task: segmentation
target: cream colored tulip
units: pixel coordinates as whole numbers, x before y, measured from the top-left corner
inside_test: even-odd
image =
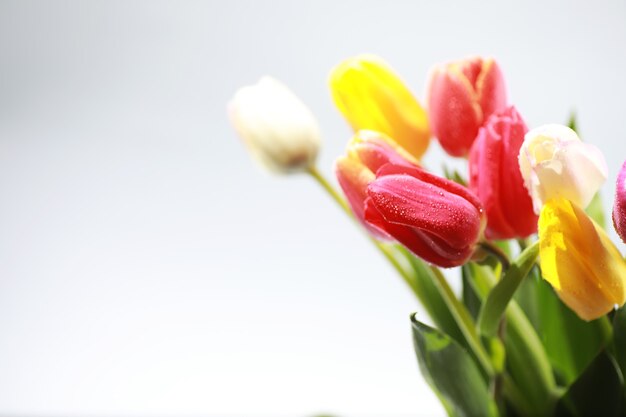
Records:
[[[314,164],[321,144],[319,129],[315,117],[302,101],[282,83],[270,77],[262,77],[256,85],[244,87],[237,91],[229,104],[229,112],[232,124],[255,159],[263,166],[273,172],[282,173],[305,171]]]
[[[564,198],[583,208],[587,207],[608,176],[608,169],[603,155],[595,146],[582,142],[573,130],[563,125],[551,124],[532,129],[526,135],[518,157],[520,170],[526,187],[533,201],[533,206],[535,213],[539,214],[543,205],[549,200],[555,198]]]

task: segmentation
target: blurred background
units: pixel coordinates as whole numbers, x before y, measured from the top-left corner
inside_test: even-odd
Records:
[[[306,176],[274,177],[255,167],[227,121],[225,105],[236,89],[268,73],[287,83],[318,116],[325,142],[318,166],[329,175],[351,132],[332,105],[327,86],[328,71],[342,59],[362,52],[378,53],[393,65],[419,98],[423,99],[426,76],[432,64],[478,54],[497,57],[506,77],[510,97],[531,127],[546,123],[564,123],[575,108],[582,138],[599,146],[607,158],[611,177],[603,190],[608,213],[617,172],[626,155],[625,81],[626,3],[622,1],[431,2],[427,1],[184,1],[38,2],[1,0],[0,5],[0,387],[0,415],[150,416],[155,415],[309,416],[322,411],[342,416],[437,416],[445,413],[419,373],[411,342],[409,312],[421,310],[399,278],[318,186]],[[432,144],[425,163],[438,172],[445,157],[437,144]],[[450,272],[451,281],[457,286],[456,270]]]

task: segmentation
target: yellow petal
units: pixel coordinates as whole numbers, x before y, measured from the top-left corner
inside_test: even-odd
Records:
[[[429,144],[430,134],[427,115],[425,111],[405,85],[387,64],[379,58],[371,55],[363,55],[348,59],[339,64],[330,74],[330,85],[333,98],[336,105],[355,131],[366,129],[381,132],[392,138],[401,146],[418,159],[423,155]]]
[[[611,311],[615,305],[623,305],[626,300],[626,264],[617,249],[602,229],[585,214],[583,210],[568,200],[561,198],[548,200],[542,209],[539,220],[540,251],[542,275],[554,288],[561,299],[584,320],[593,320]]]

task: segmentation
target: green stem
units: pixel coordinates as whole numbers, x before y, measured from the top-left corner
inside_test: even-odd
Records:
[[[602,333],[601,340],[610,341],[612,340],[613,336],[613,329],[614,331],[613,325],[606,314],[598,319],[599,324],[601,333]]]
[[[491,242],[487,241],[479,242],[479,246],[488,253],[493,256],[499,261],[502,266],[503,271],[504,270],[508,269],[510,265],[510,261],[506,253],[497,246]]]
[[[523,311],[515,301],[511,300],[505,313],[507,322],[506,337],[506,352],[512,375],[520,386],[524,386],[528,401],[536,411],[533,415],[548,415],[549,411],[553,405],[556,386],[551,366],[542,342]],[[470,281],[479,297],[485,300],[497,281],[491,270],[486,267],[481,267],[475,264],[468,264],[473,271],[471,275],[474,279]]]
[[[510,375],[506,374],[502,374],[503,386],[503,392],[505,397],[511,404],[515,410],[519,412],[523,416],[531,416],[536,415],[536,411],[529,405],[526,397],[513,380]]]
[[[514,263],[504,270],[500,279],[489,292],[481,307],[478,318],[478,327],[481,334],[491,337],[497,333],[500,321],[502,320],[506,309],[522,281],[530,271],[535,263],[539,252],[539,243],[535,242],[534,244],[525,249]]]
[[[346,213],[349,217],[353,217],[352,212],[347,203],[339,193],[330,183],[319,171],[314,165],[308,168],[308,172],[317,182],[333,199]]]

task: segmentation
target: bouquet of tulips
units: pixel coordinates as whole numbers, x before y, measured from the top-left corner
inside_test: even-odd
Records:
[[[429,314],[431,326],[411,315],[414,345],[422,374],[451,416],[626,416],[624,375],[626,371],[626,291],[626,262],[605,231],[606,225],[598,190],[609,175],[603,155],[596,147],[579,139],[573,118],[568,125],[550,124],[529,130],[521,115],[507,100],[503,74],[494,59],[472,58],[435,67],[429,77],[425,110],[389,65],[376,56],[364,55],[345,60],[330,72],[330,86],[334,103],[354,131],[345,154],[336,160],[335,172],[343,197],[314,165],[320,144],[319,129],[312,113],[284,84],[265,77],[256,85],[239,89],[229,106],[231,121],[254,157],[272,171],[281,173],[304,172],[312,176],[366,232],[375,247],[386,257]],[[450,156],[467,160],[467,172],[446,169],[442,176],[427,170],[420,162],[433,136]],[[612,224],[623,241],[626,237],[626,163],[618,178]],[[455,294],[441,268],[459,267],[462,293]]]

